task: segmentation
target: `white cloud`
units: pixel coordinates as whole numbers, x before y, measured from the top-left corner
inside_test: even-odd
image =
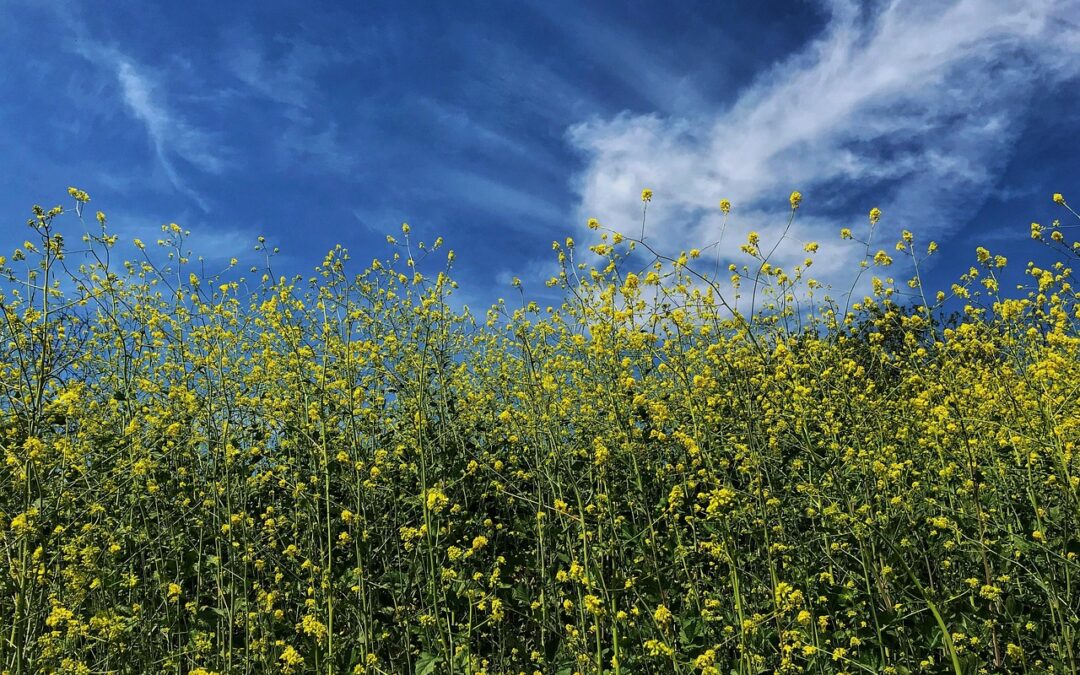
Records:
[[[180,159],[201,171],[215,175],[223,172],[229,165],[222,155],[221,146],[212,135],[191,124],[167,106],[166,83],[117,49],[97,44],[84,39],[79,42],[78,52],[86,59],[107,70],[116,78],[124,104],[129,114],[143,125],[158,162],[172,185],[179,191],[193,199],[204,212],[210,210],[206,200],[184,180],[176,164],[176,159]]]
[[[233,28],[222,31],[221,41],[228,45],[222,52],[222,65],[246,86],[245,93],[271,101],[286,123],[281,132],[274,136],[273,144],[279,165],[287,170],[311,168],[347,176],[358,168],[359,158],[346,128],[344,141],[338,123],[331,118],[325,109],[330,91],[320,87],[319,75],[327,68],[351,63],[360,57],[361,49],[350,39],[331,45],[314,44],[301,37],[289,38],[281,36],[265,39],[248,29]]]
[[[475,171],[451,169],[447,167],[439,176],[439,189],[431,191],[434,196],[451,194],[461,201],[472,204],[481,209],[497,212],[500,216],[500,227],[529,231],[538,222],[558,222],[564,214],[556,204],[527,190],[515,187],[504,181]]]
[[[352,150],[353,145],[348,138],[343,142],[337,122],[331,121],[319,131],[294,124],[290,125],[277,136],[274,146],[279,165],[290,171],[300,171],[313,168],[319,171],[327,171],[342,175],[348,175],[357,169],[359,159]]]
[[[346,60],[343,56],[330,48],[312,44],[302,39],[293,40],[277,37],[269,42],[264,42],[248,29],[233,28],[222,31],[221,39],[227,46],[222,55],[223,65],[254,93],[285,106],[283,113],[294,119],[307,119],[307,111],[311,103],[318,103],[319,95],[315,76],[323,67]],[[269,53],[273,49],[284,50],[278,58],[272,58]]]
[[[801,189],[805,202],[789,238],[778,250],[776,262],[788,267],[805,257],[800,243],[813,239],[823,241],[817,269],[840,290],[848,287],[851,249],[836,240],[841,226],[865,227],[868,208],[879,205],[886,214],[880,240],[887,245],[902,227],[926,238],[947,236],[984,201],[1004,167],[1036,97],[1080,73],[1080,32],[1067,18],[1080,16],[1078,0],[958,0],[951,2],[892,2],[872,6],[840,1],[829,4],[830,18],[820,38],[758,77],[727,109],[704,114],[690,110],[685,118],[622,115],[606,120],[593,120],[570,128],[569,139],[587,155],[587,166],[579,177],[580,222],[594,215],[606,225],[636,234],[641,215],[637,195],[644,186],[657,194],[650,208],[648,235],[671,250],[716,241],[720,231],[719,198],[730,198],[735,205],[722,249],[737,257],[738,238],[753,228],[761,232],[766,251],[783,231],[788,191]],[[849,200],[867,195],[868,202],[852,207]]]
[[[135,116],[144,123],[155,146],[162,155],[168,150],[174,152],[201,169],[210,173],[220,173],[226,164],[212,149],[213,145],[207,135],[176,117],[159,101],[156,95],[157,86],[142,73],[129,61],[120,61],[117,66],[117,77],[121,84],[125,102]]]

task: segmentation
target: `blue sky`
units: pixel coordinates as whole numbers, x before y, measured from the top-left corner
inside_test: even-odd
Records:
[[[821,240],[820,274],[841,285],[855,253],[835,236],[840,227],[862,228],[870,206],[883,208],[882,241],[890,244],[904,227],[942,246],[928,276],[935,287],[949,282],[972,262],[979,242],[1019,263],[1047,254],[1027,240],[1028,224],[1067,215],[1049,201],[1054,191],[1080,202],[1080,0],[912,2],[561,2],[213,2],[153,3],[112,0],[106,3],[0,0],[0,208],[4,248],[19,244],[30,205],[64,202],[68,184],[87,190],[119,234],[154,239],[161,223],[176,222],[193,231],[194,252],[222,259],[251,248],[260,233],[284,250],[288,272],[308,272],[336,242],[347,246],[359,261],[387,254],[384,237],[408,221],[419,239],[443,236],[456,251],[463,298],[482,305],[507,292],[510,277],[520,275],[538,298],[552,264],[550,241],[573,235],[585,241],[584,220],[593,215],[609,226],[637,232],[642,187],[655,190],[647,236],[670,251],[708,244],[720,236],[719,198],[736,204],[720,250],[726,257],[752,228],[767,242],[782,231],[788,192],[799,188],[805,197],[794,231],[777,252],[782,265],[802,259],[802,242]]]

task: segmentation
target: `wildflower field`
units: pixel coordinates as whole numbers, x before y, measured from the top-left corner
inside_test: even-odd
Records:
[[[307,278],[276,275],[272,246],[259,242],[262,264],[208,271],[181,226],[165,226],[158,243],[132,242],[135,260],[119,260],[122,245],[82,191],[71,189],[70,208],[35,209],[24,246],[0,260],[0,551],[0,670],[6,673],[708,673],[876,673],[1077,672],[1080,667],[1080,378],[1080,308],[1071,265],[1079,250],[1059,222],[1030,232],[1060,253],[1056,266],[1028,266],[1026,288],[998,288],[1005,258],[979,248],[969,271],[943,292],[923,288],[918,271],[936,246],[909,233],[878,245],[880,212],[837,235],[865,244],[857,293],[823,287],[811,278],[816,243],[805,242],[806,262],[783,270],[769,257],[778,242],[754,235],[729,253],[743,262],[717,269],[715,248],[668,256],[646,241],[591,223],[593,242],[553,244],[561,271],[545,282],[565,299],[551,308],[529,301],[528,282],[483,316],[458,308],[451,273],[454,253],[404,232],[371,264],[357,263],[339,246]],[[56,231],[85,217],[83,241],[65,241]]]

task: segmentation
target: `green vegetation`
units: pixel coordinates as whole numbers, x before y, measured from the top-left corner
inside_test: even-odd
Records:
[[[997,290],[1002,259],[980,248],[975,266],[947,294],[924,294],[916,269],[933,248],[904,233],[891,255],[910,257],[917,275],[907,284],[874,278],[893,258],[867,244],[861,266],[873,291],[864,299],[834,296],[807,276],[817,245],[806,243],[808,262],[787,271],[776,267],[756,233],[741,248],[745,262],[718,282],[701,250],[664,258],[643,241],[601,229],[588,254],[569,240],[554,245],[562,271],[547,283],[566,292],[560,307],[499,303],[481,320],[451,308],[453,254],[403,234],[389,257],[353,272],[345,249],[332,249],[311,280],[276,277],[271,249],[247,280],[234,268],[212,276],[188,253],[183,228],[167,225],[157,248],[135,242],[142,259],[120,263],[103,214],[74,248],[55,235],[54,218],[81,218],[89,196],[73,189],[77,215],[36,208],[29,242],[0,263],[4,283],[0,299],[0,670],[7,672],[648,673],[1077,672],[1080,667],[1079,299],[1067,261],[1077,254],[1058,224],[1031,232],[1061,250],[1062,262],[1048,270],[1029,265],[1031,293],[1010,300]],[[950,296],[968,304],[950,324],[935,319]],[[866,231],[841,233],[867,242],[881,215],[875,208]]]

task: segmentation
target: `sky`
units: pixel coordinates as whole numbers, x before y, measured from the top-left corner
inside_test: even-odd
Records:
[[[805,242],[820,241],[815,275],[844,289],[862,251],[837,236],[843,226],[865,236],[869,208],[884,211],[876,239],[898,259],[892,272],[900,279],[908,271],[890,246],[904,228],[940,247],[922,269],[927,288],[945,287],[972,264],[978,244],[1009,257],[1015,274],[1029,258],[1045,264],[1052,254],[1029,239],[1029,224],[1069,216],[1050,199],[1056,191],[1080,204],[1080,0],[708,2],[518,0],[513,2],[205,2],[0,0],[0,245],[7,250],[23,241],[31,204],[69,204],[68,185],[86,190],[120,236],[157,240],[160,224],[175,222],[192,231],[191,248],[211,261],[250,257],[258,235],[284,251],[276,269],[307,275],[335,243],[346,246],[358,262],[389,254],[385,239],[408,221],[417,240],[443,239],[457,254],[458,298],[482,306],[511,293],[510,279],[521,276],[529,296],[543,299],[554,262],[550,242],[570,236],[589,243],[588,217],[629,234],[641,231],[641,189],[653,189],[647,220],[646,240],[668,253],[713,244],[722,261],[738,260],[738,246],[753,229],[769,248],[784,232],[792,189],[804,195],[795,222],[777,248],[775,261],[787,267],[803,260]],[[734,206],[726,225],[716,204],[726,197]]]

